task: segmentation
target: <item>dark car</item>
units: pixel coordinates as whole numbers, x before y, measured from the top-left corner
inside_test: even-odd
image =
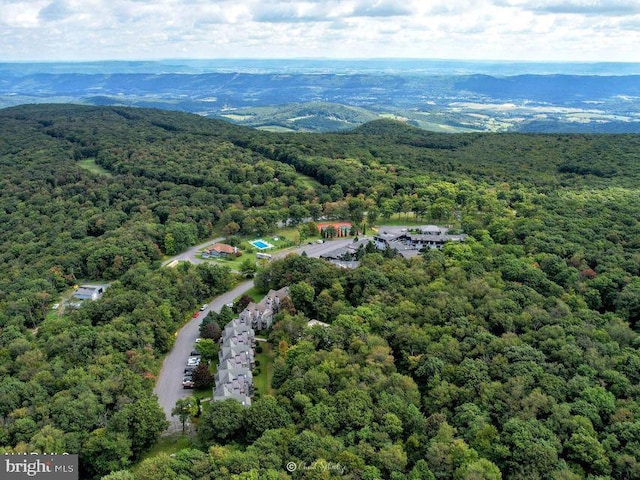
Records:
[[[192,350],[190,354],[190,356],[199,356],[201,355],[198,351],[194,350]]]
[[[195,387],[194,386],[194,383],[191,375],[185,375],[183,378],[182,385],[184,389],[191,388]]]

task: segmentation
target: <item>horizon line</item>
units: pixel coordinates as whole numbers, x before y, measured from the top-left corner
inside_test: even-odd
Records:
[[[419,57],[292,57],[216,57],[209,58],[185,57],[167,57],[165,58],[147,58],[125,59],[112,58],[108,59],[59,59],[55,60],[47,59],[8,60],[0,59],[0,63],[27,64],[94,63],[120,63],[141,62],[154,63],[187,61],[188,62],[247,61],[277,61],[282,62],[291,61],[346,62],[373,62],[377,61],[396,62],[440,62],[469,63],[530,64],[570,64],[575,65],[620,64],[639,65],[640,61],[581,60],[524,60],[502,59],[479,59]]]

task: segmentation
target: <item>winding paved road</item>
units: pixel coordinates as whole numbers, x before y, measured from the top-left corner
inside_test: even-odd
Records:
[[[168,431],[172,432],[181,429],[181,425],[177,417],[172,417],[171,412],[175,405],[177,400],[190,395],[192,391],[182,388],[182,378],[187,359],[195,344],[195,340],[199,335],[199,326],[202,319],[211,311],[219,312],[224,305],[233,301],[253,286],[253,281],[247,281],[240,284],[230,291],[225,293],[210,301],[207,309],[201,312],[197,318],[193,318],[178,331],[173,348],[165,358],[153,392],[158,396],[158,401],[170,424]],[[346,245],[354,240],[351,239],[340,239],[326,242],[321,244],[313,243],[278,252],[274,257],[278,258],[283,257],[292,252],[301,253],[305,251],[309,257],[318,257],[323,254]],[[198,251],[214,243],[222,241],[224,238],[216,238],[191,248],[183,253],[164,261],[161,265],[165,266],[176,260],[181,261],[188,261],[195,264],[207,261],[197,257]]]

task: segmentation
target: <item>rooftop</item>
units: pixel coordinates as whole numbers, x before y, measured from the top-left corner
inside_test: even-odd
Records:
[[[208,253],[212,251],[215,251],[219,253],[233,254],[237,252],[237,248],[230,245],[220,243],[216,243],[206,248],[204,251]]]

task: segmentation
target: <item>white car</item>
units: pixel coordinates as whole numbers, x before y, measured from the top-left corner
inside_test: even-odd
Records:
[[[200,364],[200,357],[195,357],[189,357],[187,361],[187,366],[196,366]]]
[[[204,311],[207,307],[208,309],[208,304],[205,304],[200,307],[200,311]]]

